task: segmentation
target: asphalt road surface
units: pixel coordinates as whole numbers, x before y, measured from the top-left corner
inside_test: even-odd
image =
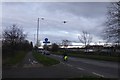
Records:
[[[96,75],[101,77],[110,78],[119,78],[120,74],[119,76],[120,73],[119,70],[120,72],[120,63],[107,61],[100,61],[96,60],[88,59],[81,58],[69,57],[68,62],[64,62],[62,59],[62,56],[56,55],[50,55],[52,56],[48,56],[54,58],[61,61],[61,63],[62,63],[71,67],[76,68],[82,71]]]
[[[5,78],[76,78],[89,77],[93,76],[91,77],[97,77],[114,78],[118,78],[118,63],[105,61],[99,61],[87,59],[77,58],[69,57],[68,62],[64,62],[62,58],[62,56],[55,55],[51,54],[52,55],[46,55],[46,56],[54,58],[60,61],[60,64],[55,65],[51,66],[48,67],[44,66],[36,61],[32,55],[32,54],[30,51],[26,56],[24,60],[18,65],[14,67],[10,68],[3,68],[3,72],[2,76],[3,80]]]

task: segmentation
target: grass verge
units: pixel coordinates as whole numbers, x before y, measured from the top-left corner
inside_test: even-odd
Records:
[[[33,52],[33,55],[37,61],[41,63],[45,66],[49,66],[54,65],[60,63],[59,61],[52,58],[50,58],[39,53],[35,52]]]
[[[27,52],[23,51],[18,51],[20,52],[15,52],[17,53],[13,56],[7,57],[8,58],[2,60],[5,60],[3,64],[5,66],[11,66],[15,65],[20,62],[22,61],[25,56]]]
[[[119,60],[120,62],[119,57],[109,56],[95,55],[86,54],[74,53],[69,53],[68,56],[76,57],[81,58],[85,58],[99,60],[110,61],[119,62]],[[53,52],[53,54],[60,55],[64,54],[61,52]]]
[[[83,58],[93,59],[98,60],[111,61],[118,62],[119,60],[119,58],[117,57],[107,56],[95,55],[87,55],[75,54],[70,54],[70,56]]]

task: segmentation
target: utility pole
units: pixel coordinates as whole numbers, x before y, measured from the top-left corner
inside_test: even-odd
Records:
[[[39,36],[38,38],[39,34],[39,19],[38,17],[37,26],[37,43],[36,44],[38,48],[38,46],[39,41],[38,43],[39,39],[38,41]]]

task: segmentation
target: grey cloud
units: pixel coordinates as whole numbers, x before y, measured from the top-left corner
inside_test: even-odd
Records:
[[[105,20],[105,15],[107,10],[106,6],[110,3],[92,3],[94,2],[88,3],[89,2],[84,3],[80,2],[76,3],[69,2],[63,3],[41,3],[32,3],[26,2],[28,3],[4,3],[3,6],[3,26],[8,26],[12,24],[13,23],[17,23],[23,27],[28,34],[28,38],[33,41],[34,39],[34,34],[36,34],[37,20],[38,17],[44,17],[44,20],[40,20],[40,35],[39,35],[41,40],[44,40],[45,37],[48,37],[51,41],[55,42],[56,41],[60,41],[63,39],[78,40],[76,34],[82,33],[80,32],[84,30],[86,30],[87,31],[96,37],[95,39],[99,39],[97,38],[100,37],[100,34],[104,26],[102,26],[102,24]],[[68,22],[64,24],[63,21],[65,20]]]
[[[105,15],[107,9],[104,7],[107,7],[109,4],[109,2],[72,2],[74,3],[69,2],[67,3],[53,3],[47,4],[47,8],[49,11],[53,11],[57,12],[57,11],[65,13],[63,12],[67,12],[73,14],[77,16],[92,17],[97,17]]]

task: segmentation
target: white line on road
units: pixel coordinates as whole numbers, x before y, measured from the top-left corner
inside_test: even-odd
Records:
[[[53,56],[56,56],[52,54],[50,54]]]
[[[60,63],[65,64],[63,62]]]
[[[83,70],[85,69],[79,67],[76,69]]]
[[[94,74],[101,77],[105,77],[103,75],[93,72],[92,73]]]
[[[67,66],[73,67],[74,66],[66,63]],[[66,64],[62,62],[60,62],[63,64]]]
[[[29,63],[31,61],[29,58]]]
[[[66,65],[72,67],[74,67],[72,65],[68,64]]]
[[[57,55],[53,55],[51,56],[62,57],[58,55]]]

